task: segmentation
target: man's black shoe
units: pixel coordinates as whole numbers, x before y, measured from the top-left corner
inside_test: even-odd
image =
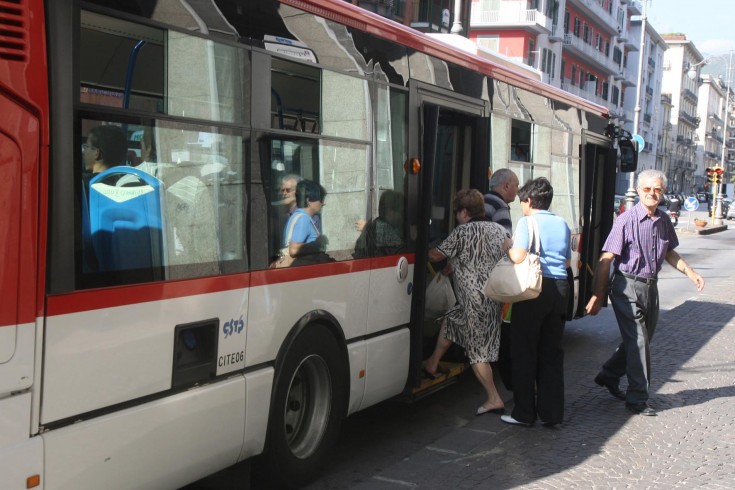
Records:
[[[647,416],[657,416],[657,411],[649,406],[644,402],[642,403],[626,403],[625,405],[628,410],[636,414]]]
[[[600,386],[607,388],[611,395],[620,400],[626,400],[626,394],[621,390],[617,384],[607,380],[603,378],[601,374],[599,374],[595,377],[594,382]]]

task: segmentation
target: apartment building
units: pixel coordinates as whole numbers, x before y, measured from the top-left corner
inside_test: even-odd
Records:
[[[635,84],[635,70],[629,70],[628,54],[638,49],[638,43],[631,35],[631,16],[642,14],[640,4],[630,0],[472,0],[469,37],[479,45],[493,50],[537,69],[545,82],[561,88],[608,107],[617,123],[632,119],[632,114],[624,112],[623,89]]]
[[[672,98],[670,121],[674,138],[670,163],[666,171],[670,190],[677,192],[691,192],[697,190],[695,151],[698,145],[697,132],[702,120],[697,114],[700,66],[696,66],[697,76],[692,80],[687,73],[690,68],[702,63],[704,57],[698,50],[693,42],[687,39],[685,34],[663,34],[662,37],[669,47],[664,53],[664,72],[662,82],[662,93],[670,94]]]
[[[695,141],[695,184],[698,189],[704,189],[706,184],[704,176],[706,168],[718,165],[722,162],[723,146],[725,139],[724,115],[723,111],[726,97],[726,87],[724,81],[712,75],[702,75],[698,93],[697,117],[701,120],[696,132]]]
[[[624,113],[633,115],[633,121],[626,120],[625,129],[642,136],[645,142],[644,147],[639,155],[639,169],[657,169],[662,170],[667,163],[664,159],[667,149],[671,148],[670,136],[664,137],[664,130],[668,134],[670,129],[666,125],[669,121],[671,104],[666,105],[667,99],[663,99],[661,90],[663,74],[664,54],[669,47],[651,24],[646,22],[644,51],[631,51],[627,62],[632,72],[637,73],[640,65],[642,73],[636,77],[642,82],[640,88],[635,84],[626,87],[624,102]],[[643,27],[642,18],[638,17],[631,21],[631,37],[639,42]],[[636,115],[638,120],[637,128],[635,124]]]
[[[735,99],[734,101],[735,95],[733,92],[733,87],[731,86],[727,102],[729,106],[725,116],[726,125],[725,126],[726,148],[727,152],[726,159],[727,164],[725,167],[726,171],[725,180],[729,183],[735,174]]]

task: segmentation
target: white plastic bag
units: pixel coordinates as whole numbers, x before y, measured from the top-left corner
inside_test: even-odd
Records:
[[[450,308],[456,304],[456,298],[451,283],[450,278],[445,276],[440,273],[437,273],[426,289],[425,300],[425,315],[427,319],[437,318],[445,314]]]

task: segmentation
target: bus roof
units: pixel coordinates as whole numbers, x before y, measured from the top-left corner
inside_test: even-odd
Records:
[[[524,74],[518,69],[512,69],[500,57],[493,58],[492,53],[484,52],[482,57],[460,49],[421,32],[353,5],[343,0],[279,0],[280,2],[341,23],[388,40],[402,44],[425,54],[430,55],[483,74],[492,78],[595,114],[609,119],[609,111],[607,107],[599,105]]]

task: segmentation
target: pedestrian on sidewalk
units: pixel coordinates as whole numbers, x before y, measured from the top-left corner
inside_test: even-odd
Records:
[[[509,252],[510,260],[520,264],[533,246],[528,229],[529,221],[537,224],[539,248],[534,250],[539,256],[543,279],[540,295],[536,298],[515,303],[511,314],[511,354],[513,385],[514,407],[511,415],[502,415],[501,420],[506,423],[525,426],[531,426],[537,418],[546,426],[552,426],[562,422],[564,410],[564,351],[562,345],[569,291],[567,272],[571,255],[570,241],[571,232],[565,220],[548,211],[553,198],[553,187],[546,178],[540,177],[527,182],[518,192],[524,217],[518,221],[513,245]]]
[[[659,298],[657,284],[657,276],[665,260],[689,278],[696,286],[698,291],[702,291],[706,282],[675,250],[679,243],[674,227],[666,215],[657,207],[666,189],[667,179],[663,172],[656,170],[644,170],[638,176],[637,190],[640,200],[629,212],[623,213],[614,221],[612,229],[603,246],[602,253],[596,267],[593,294],[586,307],[587,314],[596,315],[608,290],[621,334],[622,342],[593,381],[607,389],[615,397],[626,401],[626,408],[634,413],[651,416],[657,415],[655,409],[648,405],[651,374],[649,345],[655,331],[659,315]],[[627,374],[628,384],[627,394],[620,390],[618,381]],[[610,285],[609,280],[611,263],[614,269]]]

